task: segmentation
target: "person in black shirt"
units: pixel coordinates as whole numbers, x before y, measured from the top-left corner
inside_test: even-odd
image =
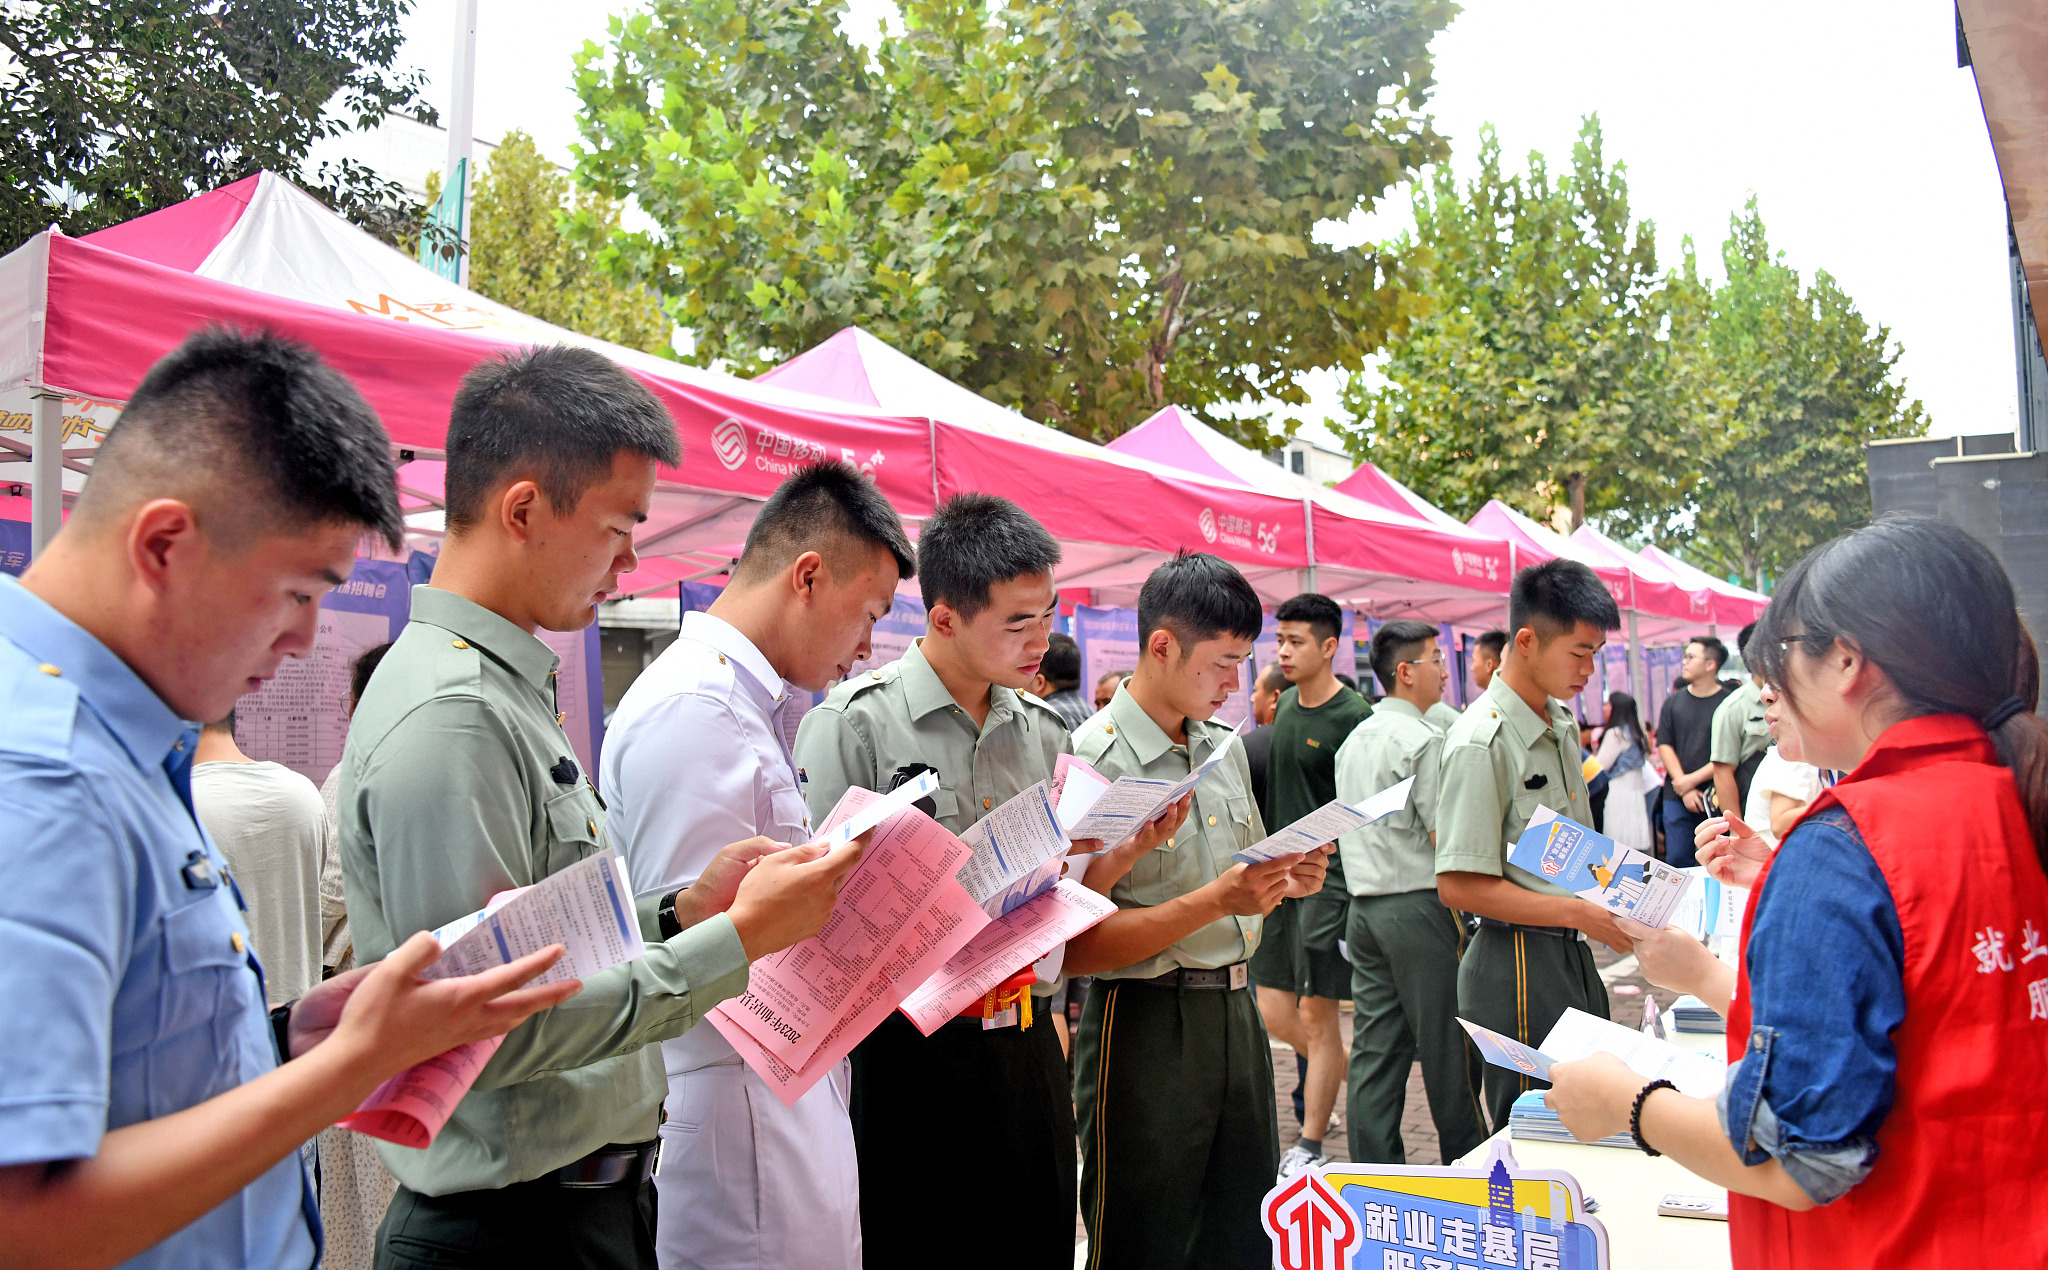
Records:
[[[1713,771],[1710,759],[1713,714],[1730,692],[1717,678],[1727,655],[1724,643],[1711,636],[1692,640],[1685,646],[1680,674],[1686,688],[1667,697],[1660,712],[1656,738],[1658,752],[1667,772],[1661,809],[1667,861],[1677,868],[1695,864],[1694,829],[1709,815],[1703,790],[1711,787]]]
[[[1277,661],[1268,664],[1257,673],[1251,697],[1253,727],[1244,734],[1242,741],[1250,769],[1255,800],[1260,810],[1263,823],[1271,825],[1267,775],[1271,746],[1271,728],[1281,695],[1290,684],[1283,669]]]

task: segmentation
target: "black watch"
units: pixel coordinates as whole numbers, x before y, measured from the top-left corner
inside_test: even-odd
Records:
[[[676,915],[676,903],[681,891],[679,890],[664,896],[656,910],[659,934],[662,940],[666,941],[681,933],[682,929]]]
[[[271,1009],[268,1016],[280,1067],[292,1058],[289,1047],[289,1016],[296,1003],[295,1000]]]

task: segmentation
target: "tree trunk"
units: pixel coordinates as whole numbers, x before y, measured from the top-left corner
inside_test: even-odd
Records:
[[[1183,275],[1177,267],[1165,280],[1163,309],[1154,337],[1149,343],[1143,362],[1147,391],[1153,404],[1158,407],[1167,404],[1164,377],[1165,365],[1170,358],[1178,335],[1183,327],[1182,311],[1189,288]]]
[[[1585,494],[1586,476],[1581,473],[1567,478],[1571,516],[1571,523],[1574,531],[1583,525],[1585,520]]]

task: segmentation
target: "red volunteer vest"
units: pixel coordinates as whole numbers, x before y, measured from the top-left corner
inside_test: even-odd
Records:
[[[1880,1155],[1867,1178],[1834,1203],[1800,1214],[1758,1199],[1730,1194],[1730,1238],[1735,1270],[1787,1267],[2048,1267],[2048,952],[2028,952],[2026,930],[2048,949],[2048,888],[2011,775],[1976,722],[1961,715],[1909,719],[1886,730],[1856,770],[1818,798],[1806,814],[1835,804],[1847,809],[1887,880],[1903,930],[1906,1019],[1893,1035],[1899,1061],[1893,1106],[1876,1136]],[[1729,1062],[1741,1058],[1751,1031],[1750,984],[1743,968],[1728,1020]],[[1769,866],[1750,895],[1742,929],[1745,952]]]

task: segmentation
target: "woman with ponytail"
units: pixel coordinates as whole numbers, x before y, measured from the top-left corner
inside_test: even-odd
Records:
[[[2048,874],[2048,728],[2037,713],[2039,664],[2004,571],[1984,546],[1947,523],[1890,517],[1817,548],[1782,579],[1750,647],[1808,761],[1849,773],[1807,807],[1774,856],[1761,841],[1723,840],[1701,854],[1720,875],[1753,882],[1728,1033],[1730,1069],[1718,1100],[1691,1099],[1604,1056],[1554,1066],[1548,1102],[1582,1141],[1620,1131],[1730,1191],[1730,1236],[1734,1267],[2048,1266]]]

